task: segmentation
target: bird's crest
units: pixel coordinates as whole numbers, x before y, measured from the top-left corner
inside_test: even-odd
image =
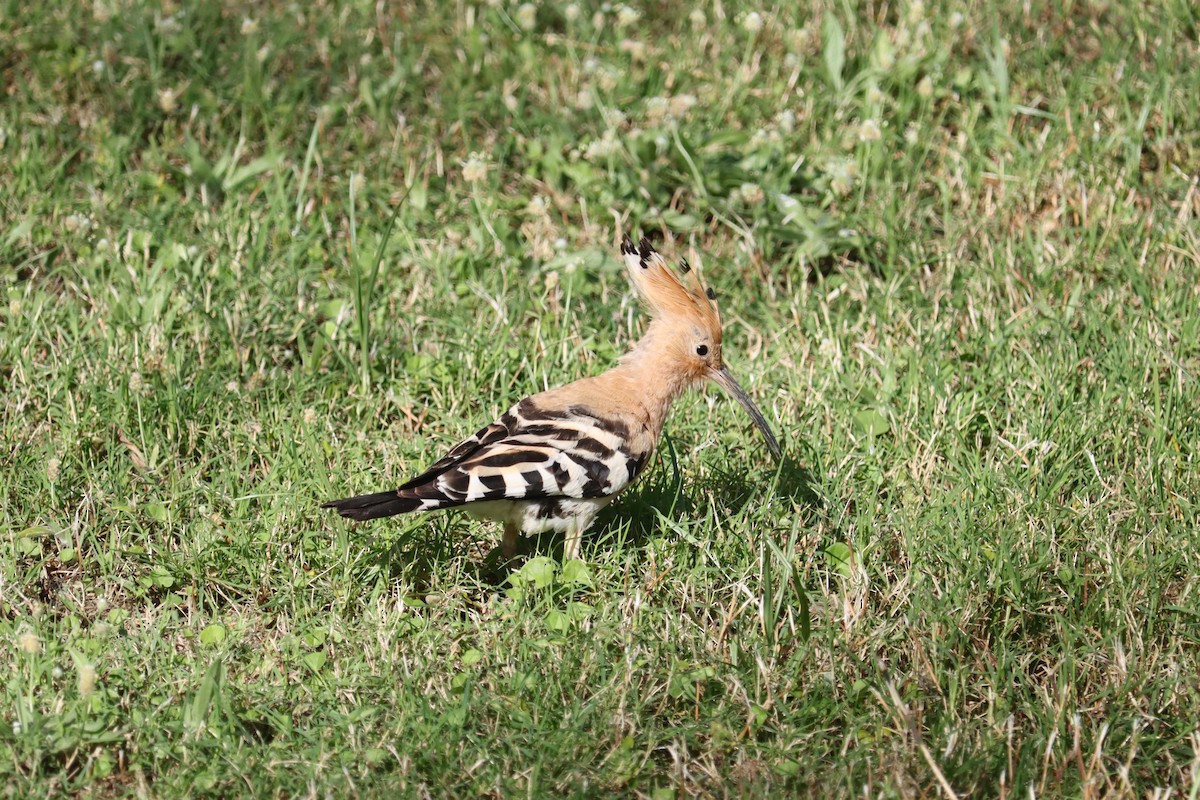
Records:
[[[720,330],[720,318],[713,291],[704,287],[697,273],[685,259],[681,260],[678,274],[672,269],[644,236],[636,246],[627,234],[622,240],[621,251],[635,288],[654,316],[658,318],[671,317],[684,318],[718,331]]]

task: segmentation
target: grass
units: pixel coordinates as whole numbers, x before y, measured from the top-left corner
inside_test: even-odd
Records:
[[[512,4],[259,5],[98,3],[1,5],[0,293],[0,796],[777,796],[781,795],[1195,797],[1200,790],[1200,313],[1200,20],[1190,2],[887,3],[609,8]],[[624,232],[642,232],[703,268],[725,309],[727,361],[781,433],[789,458],[777,468],[737,406],[712,391],[678,403],[651,476],[617,504],[585,541],[586,562],[557,563],[553,541],[536,542],[523,569],[509,577],[488,574],[497,531],[453,513],[352,527],[318,510],[318,501],[398,483],[529,392],[606,369],[637,334],[640,316],[614,255]]]

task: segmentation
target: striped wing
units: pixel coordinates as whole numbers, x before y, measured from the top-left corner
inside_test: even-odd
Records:
[[[435,491],[441,477],[462,460],[503,440],[509,435],[510,412],[498,421],[482,429],[473,436],[456,445],[447,455],[433,464],[429,469],[402,485],[398,489],[355,496],[323,503],[322,507],[335,509],[342,516],[357,520],[366,520],[457,504],[448,502]]]
[[[498,420],[455,446],[443,457],[430,466],[427,470],[402,484],[399,488],[399,492],[429,483],[464,459],[491,445],[504,440],[509,434],[509,420],[513,412],[511,410]]]
[[[601,418],[580,405],[554,410],[541,408],[531,399],[525,399],[492,424],[458,446],[421,475],[405,483],[395,494],[419,502],[419,510],[449,507],[473,502],[499,500],[534,500],[552,498],[596,498],[615,494],[630,484],[644,467],[650,453],[634,453],[628,449],[628,427],[623,421]]]

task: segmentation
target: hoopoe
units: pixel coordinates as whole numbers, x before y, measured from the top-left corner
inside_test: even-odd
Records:
[[[673,401],[687,389],[711,379],[731,394],[748,412],[776,459],[782,458],[781,449],[765,418],[723,363],[721,321],[714,297],[684,259],[677,276],[644,237],[637,246],[626,235],[620,248],[634,287],[649,309],[651,320],[645,334],[612,370],[522,399],[497,420],[450,450],[442,459],[396,489],[323,503],[349,519],[366,520],[404,513],[462,506],[475,517],[503,522],[502,554],[510,560],[515,554],[519,536],[552,531],[565,532],[564,560],[577,557],[581,538],[600,510],[642,475],[655,449]]]

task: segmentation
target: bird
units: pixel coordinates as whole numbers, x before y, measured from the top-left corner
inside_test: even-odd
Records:
[[[455,446],[423,472],[391,490],[324,502],[321,507],[335,509],[342,517],[362,521],[407,513],[461,507],[476,518],[503,523],[501,553],[508,560],[515,558],[519,537],[554,531],[564,534],[563,563],[578,557],[582,536],[600,511],[646,473],[673,402],[687,390],[713,380],[739,402],[763,436],[774,458],[782,459],[781,446],[761,412],[724,363],[721,320],[714,293],[683,258],[675,272],[644,236],[636,245],[627,234],[619,247],[627,272],[651,319],[643,334],[613,369],[523,398],[493,422]]]

